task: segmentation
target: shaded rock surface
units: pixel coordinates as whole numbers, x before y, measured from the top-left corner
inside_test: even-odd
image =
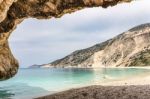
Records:
[[[131,85],[133,86],[92,86],[83,88],[73,89],[66,91],[58,93],[51,95],[38,98],[35,99],[150,99],[150,86],[148,85],[139,86],[135,86]]]
[[[63,58],[50,63],[50,66],[61,67],[69,66],[86,67],[95,67],[106,66],[110,67],[111,66],[115,67],[122,66],[150,66],[150,23],[146,23],[148,24],[143,24],[135,27],[113,38],[109,40],[93,46],[92,47],[76,51],[67,56]]]
[[[9,48],[8,44],[8,40],[9,36],[15,28],[16,28],[17,24],[21,23],[24,19],[28,18],[47,19],[54,17],[58,18],[67,13],[69,13],[88,7],[95,7],[99,6],[106,7],[116,5],[117,3],[124,2],[128,2],[132,0],[0,0],[0,80],[2,80],[7,79],[11,77],[17,72],[18,66],[19,65],[17,61],[13,56]]]

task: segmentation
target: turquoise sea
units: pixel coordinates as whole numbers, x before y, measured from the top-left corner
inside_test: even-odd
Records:
[[[96,83],[102,82],[105,81],[110,81],[128,77],[132,77],[137,76],[141,74],[148,73],[150,73],[150,70],[146,69],[130,68],[117,68],[97,69],[72,69],[61,69],[63,68],[57,69],[51,68],[49,69],[20,69],[17,75],[11,79],[4,81],[0,81],[0,99],[30,99],[32,98],[50,94],[60,91],[72,88],[84,86],[93,85]]]

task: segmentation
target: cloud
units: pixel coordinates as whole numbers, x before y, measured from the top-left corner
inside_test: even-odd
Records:
[[[150,22],[150,15],[149,11],[150,7],[150,1],[148,0],[138,0],[140,1],[135,1],[131,3],[127,4],[126,3],[120,4],[114,7],[110,7],[106,9],[100,8],[102,7],[96,8],[88,8],[71,14],[67,14],[62,17],[63,18],[57,19],[53,18],[50,20],[27,19],[20,24],[15,31],[11,35],[10,40],[9,38],[10,44],[10,45],[15,56],[19,59],[20,63],[21,66],[24,67],[29,65],[36,64],[48,63],[53,60],[60,58],[70,53],[75,50],[83,48],[86,48],[111,38],[137,25]]]

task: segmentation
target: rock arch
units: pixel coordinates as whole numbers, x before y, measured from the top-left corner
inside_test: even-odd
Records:
[[[129,2],[133,0],[0,0],[0,80],[4,80],[14,76],[17,72],[18,68],[19,65],[17,60],[16,60],[11,52],[10,47],[9,49],[8,39],[13,30],[16,28],[17,24],[21,23],[25,18],[29,18],[30,17],[40,19],[48,19],[52,17],[58,18],[67,13],[69,13],[88,7],[95,7],[100,6],[105,8],[109,6],[113,6],[119,3],[124,2]]]

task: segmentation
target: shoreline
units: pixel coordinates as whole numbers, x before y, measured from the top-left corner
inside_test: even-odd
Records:
[[[60,92],[50,95],[39,97],[34,99],[150,99],[150,85],[133,85],[117,86],[104,86],[98,85],[94,85],[92,86],[84,87],[80,88],[72,89],[66,91]]]
[[[32,68],[27,67],[29,68],[18,68],[21,69],[98,69],[111,68],[116,68],[120,69],[125,68],[123,69],[128,68],[144,69],[150,69],[150,66],[141,66],[133,67],[135,66],[125,67],[121,66],[123,67],[106,67],[108,66],[104,67],[105,66],[101,67],[77,67],[70,66],[66,67],[46,67]]]
[[[140,96],[144,94],[149,94],[150,94],[150,77],[149,73],[145,73],[147,74],[141,74],[137,77],[123,78],[124,79],[114,80],[107,81],[97,82],[95,83],[90,85],[80,86],[73,88],[65,90],[63,90],[59,92],[46,96],[38,97],[40,98],[34,98],[37,99],[61,99],[63,98],[59,98],[63,95],[64,98],[62,99],[75,99],[70,97],[77,96],[80,98],[74,98],[77,99],[96,99],[94,98],[89,98],[85,96],[86,97],[81,96],[82,94],[82,90],[86,90],[83,92],[89,94],[93,94],[95,93],[100,94],[97,92],[97,88],[102,92],[101,95],[103,95],[108,92],[102,91],[105,89],[110,91],[110,93],[114,94],[113,91],[116,90],[118,91],[116,92],[120,92],[123,93],[124,88],[126,89],[130,89],[125,93],[129,93],[125,96],[128,96],[129,94],[133,95],[132,92],[130,90],[134,91],[133,92],[133,94],[137,90],[139,91],[137,95],[138,96],[134,95],[135,96],[138,98],[136,98],[130,98],[131,99],[150,99],[150,96],[149,96],[145,98],[139,98],[138,97]],[[140,69],[142,68],[143,69],[150,69],[150,67],[137,67]],[[67,97],[68,92],[70,92],[70,94],[74,94],[72,96],[68,95]],[[107,99],[107,98],[109,99],[109,97],[105,98],[99,98],[101,97],[97,98],[98,99]],[[110,89],[112,88],[115,90],[109,90]],[[116,98],[119,99],[125,99],[123,98]],[[146,88],[146,90],[142,90],[145,88]],[[57,98],[52,98],[55,96]],[[141,94],[139,93],[142,92],[143,94]],[[115,98],[110,98],[113,99],[117,99]],[[133,68],[135,67],[131,67],[129,68]],[[75,94],[78,93],[80,94]],[[80,91],[81,93],[79,93]],[[128,98],[126,98],[128,99],[130,99]]]

